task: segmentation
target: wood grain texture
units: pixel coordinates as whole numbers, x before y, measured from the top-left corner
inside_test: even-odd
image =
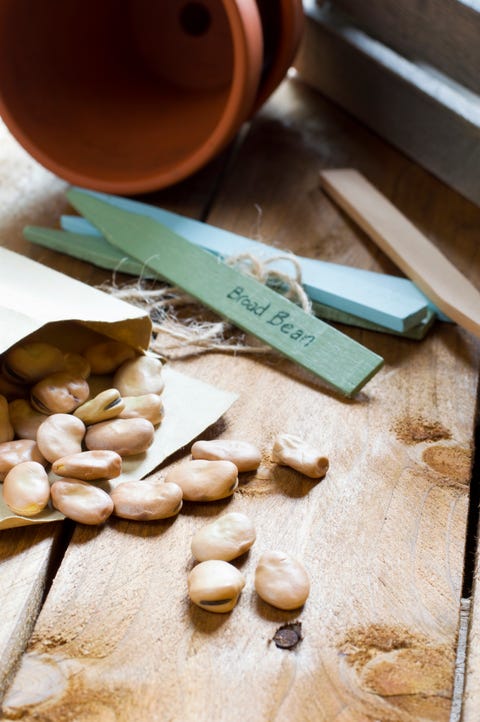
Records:
[[[357,25],[401,54],[416,60],[421,59],[477,93],[480,92],[478,69],[480,62],[480,47],[478,40],[480,29],[480,9],[458,0],[404,0],[400,3],[393,0],[371,0],[367,3],[359,3],[354,0],[334,0],[334,5],[347,12]]]
[[[0,639],[0,699],[3,694],[16,664],[28,641],[41,605],[48,580],[48,571],[60,539],[62,524],[54,523],[30,528],[10,530],[0,534],[0,578],[1,612]]]
[[[329,4],[321,8],[316,7],[314,0],[305,0],[307,15],[304,38],[294,64],[303,79],[326,95],[461,194],[480,205],[478,147],[480,136],[479,102],[476,95],[462,91],[437,76],[435,72],[408,59],[396,55],[354,28],[347,17],[338,15]]]
[[[354,403],[326,393],[288,361],[211,355],[177,363],[176,367],[241,394],[240,399],[210,434],[256,441],[263,449],[263,462],[257,473],[245,476],[233,500],[207,505],[188,504],[177,520],[148,524],[113,521],[101,529],[78,527],[48,596],[19,671],[4,701],[4,719],[24,712],[28,719],[46,722],[65,720],[204,722],[208,720],[382,722],[445,721],[449,718],[462,573],[474,407],[480,355],[478,342],[457,327],[440,325],[420,344],[379,334],[348,330],[355,337],[386,358],[386,365]],[[367,173],[478,286],[474,229],[480,220],[480,212],[301,85],[284,84],[257,119],[219,193],[208,221],[308,255],[379,270],[392,270],[392,264],[320,191],[317,172],[328,165],[354,165]],[[186,597],[186,576],[193,563],[188,544],[195,529],[226,509],[246,511],[257,525],[257,542],[247,557],[237,563],[248,579],[237,608],[229,615],[213,615],[191,606]],[[293,613],[278,612],[257,599],[252,586],[254,566],[263,549],[282,548],[303,559],[312,579],[312,593],[303,610]],[[329,456],[331,465],[325,480],[316,484],[270,462],[269,453],[275,434],[281,431],[299,433]],[[304,638],[294,650],[277,649],[271,640],[279,624],[300,619]]]

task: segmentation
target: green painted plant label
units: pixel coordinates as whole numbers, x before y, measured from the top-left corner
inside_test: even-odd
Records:
[[[109,243],[153,270],[166,280],[176,285],[245,331],[250,333],[314,373],[344,395],[353,396],[384,364],[381,357],[319,319],[307,313],[284,297],[177,234],[156,220],[117,208],[77,189],[72,189],[66,194],[74,207],[101,231]]]

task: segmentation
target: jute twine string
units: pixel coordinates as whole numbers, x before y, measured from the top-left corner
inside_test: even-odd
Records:
[[[153,325],[150,349],[168,359],[209,352],[244,353],[262,354],[270,352],[271,348],[241,331],[225,320],[221,320],[197,301],[177,287],[141,276],[131,283],[119,285],[114,274],[112,283],[103,284],[100,288],[116,297],[141,308],[149,314]],[[301,270],[299,262],[293,254],[283,253],[262,260],[251,253],[242,253],[225,259],[226,264],[253,277],[261,283],[274,289],[301,307],[306,313],[312,313],[311,304],[301,284]],[[291,273],[276,270],[271,266],[278,261],[288,261],[292,269]]]

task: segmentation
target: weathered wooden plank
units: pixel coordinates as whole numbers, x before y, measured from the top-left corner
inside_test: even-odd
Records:
[[[2,697],[16,663],[22,653],[28,641],[41,605],[48,581],[48,573],[52,558],[60,541],[62,524],[52,523],[29,528],[11,530],[0,533],[0,588],[1,606],[0,643],[0,698]]]
[[[480,65],[480,6],[475,1],[471,3],[460,0],[403,0],[399,3],[395,0],[371,0],[367,3],[359,3],[354,0],[333,0],[335,5],[348,13],[358,26],[401,54],[411,58],[416,62],[422,60],[477,93],[480,93],[480,84],[478,72]]]
[[[32,221],[54,226],[63,211],[69,209],[64,193],[66,184],[42,168],[21,149],[0,121],[0,244],[86,282],[96,285],[110,276],[81,261],[36,247],[23,239],[22,228]],[[27,642],[41,604],[52,554],[61,554],[61,548],[55,548],[57,538],[61,543],[61,522],[34,528],[0,532],[0,699],[14,667]],[[173,208],[181,201],[184,212],[200,217],[209,201],[219,171],[225,160],[224,156],[185,184],[178,186],[175,193],[167,192],[162,201]]]
[[[445,81],[428,68],[400,56],[353,27],[348,18],[334,12],[330,7],[318,8],[313,0],[306,0],[307,18],[304,37],[295,65],[304,80],[321,91],[446,183],[480,206],[480,191],[478,181],[480,169],[480,104],[477,96]]]
[[[182,720],[259,720],[363,722],[372,721],[449,720],[462,573],[474,405],[480,358],[478,343],[453,325],[438,326],[421,345],[369,332],[351,333],[387,358],[387,364],[356,402],[344,402],[318,388],[289,362],[211,355],[177,364],[200,377],[241,393],[239,401],[212,433],[259,442],[265,456],[260,471],[245,478],[233,500],[205,506],[188,504],[176,521],[147,524],[113,521],[102,529],[78,527],[39,618],[21,668],[5,701],[4,716],[24,713],[37,720]],[[385,270],[393,266],[331,203],[318,188],[318,170],[330,163],[358,166],[441,246],[444,252],[479,286],[474,229],[480,220],[480,212],[300,85],[285,84],[258,118],[221,191],[209,221],[247,235],[259,235],[301,253]],[[258,540],[248,556],[237,563],[248,579],[239,604],[230,615],[213,615],[191,606],[186,598],[186,574],[193,564],[188,543],[194,530],[225,509],[243,510],[253,517]],[[312,593],[303,610],[291,614],[274,610],[257,599],[251,583],[257,558],[269,547],[287,550],[303,559],[311,575]],[[328,453],[332,465],[324,481],[316,484],[270,462],[269,449],[278,430],[299,433]],[[302,622],[303,641],[293,650],[280,650],[270,641],[278,625],[297,619]]]
[[[0,699],[29,637],[41,604],[47,581],[47,571],[62,525],[57,523],[40,527],[0,532],[0,606],[1,612],[0,635]],[[28,253],[28,244],[22,241],[21,230],[28,217],[33,215],[44,222],[53,223],[56,216],[66,204],[62,199],[64,184],[34,162],[21,150],[0,121],[0,244]],[[42,261],[46,256],[44,251],[33,251]]]
[[[463,701],[462,714],[461,718],[462,722],[475,722],[478,718],[480,706],[480,591],[480,557],[477,552],[475,576],[471,608],[470,624],[467,641],[466,651],[467,659],[465,671]]]

